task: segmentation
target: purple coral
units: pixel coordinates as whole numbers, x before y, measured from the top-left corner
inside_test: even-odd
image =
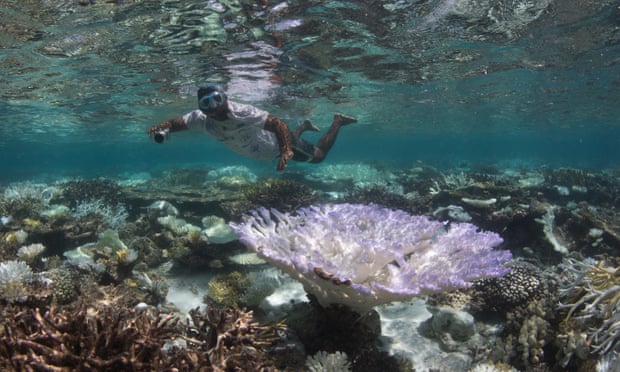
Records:
[[[456,287],[470,286],[472,280],[505,275],[509,270],[504,264],[511,259],[510,251],[492,250],[503,241],[497,233],[480,231],[473,224],[461,223],[448,225],[422,216],[413,216],[403,211],[385,208],[375,205],[346,204],[315,205],[298,210],[296,214],[282,213],[274,209],[261,208],[250,212],[241,223],[231,223],[232,228],[240,238],[241,242],[257,252],[261,256],[303,283],[306,291],[314,295],[322,306],[333,304],[344,304],[361,314],[380,304],[409,299],[413,296]]]

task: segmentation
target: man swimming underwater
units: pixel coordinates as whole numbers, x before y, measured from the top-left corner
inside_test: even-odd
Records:
[[[200,128],[206,131],[217,140],[223,143],[235,152],[248,157],[270,161],[279,156],[277,170],[281,171],[286,166],[289,159],[312,163],[318,163],[324,160],[333,145],[342,126],[357,122],[355,118],[339,114],[334,115],[332,124],[327,132],[319,140],[315,146],[301,138],[301,134],[305,131],[320,131],[309,120],[305,120],[295,131],[291,131],[286,122],[268,113],[253,106],[230,101],[219,85],[210,85],[198,89],[198,109],[179,117],[167,120],[149,129],[147,134],[157,142],[162,143],[167,137],[168,133],[191,129]]]

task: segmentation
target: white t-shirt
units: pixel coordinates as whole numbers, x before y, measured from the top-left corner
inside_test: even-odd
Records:
[[[234,151],[245,156],[257,159],[270,161],[279,156],[279,146],[275,133],[262,129],[269,113],[250,105],[236,103],[229,100],[228,105],[230,110],[227,120],[219,121],[212,119],[207,116],[200,110],[195,110],[184,115],[183,120],[190,129],[197,128],[201,128],[207,132],[217,140],[221,142]]]

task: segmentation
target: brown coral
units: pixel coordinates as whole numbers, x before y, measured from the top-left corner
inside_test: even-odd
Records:
[[[284,324],[279,324],[272,326],[261,325],[253,320],[253,312],[235,309],[229,307],[219,308],[209,306],[205,311],[201,313],[197,308],[189,312],[194,326],[190,328],[190,332],[196,336],[192,341],[202,350],[207,351],[209,361],[214,370],[239,371],[275,371],[274,362],[266,350],[280,340],[279,332],[283,332]]]
[[[121,370],[148,371],[160,368],[166,364],[162,348],[164,342],[173,336],[177,319],[172,315],[154,317],[128,309],[115,310],[109,307],[97,309],[81,305],[75,310],[51,308],[44,312],[37,308],[19,311],[4,319],[1,330],[0,355],[0,366],[3,370],[48,371],[95,370]]]
[[[74,307],[60,308],[52,307],[47,310],[11,306],[0,313],[0,370],[39,371],[63,371],[86,370],[109,371],[238,371],[270,371],[275,370],[271,346],[279,340],[284,325],[260,325],[254,321],[252,312],[229,308],[217,308],[209,306],[203,313],[197,309],[191,312],[193,325],[180,324],[177,316],[173,314],[166,315],[120,306],[109,306],[98,303],[92,306],[82,302]]]

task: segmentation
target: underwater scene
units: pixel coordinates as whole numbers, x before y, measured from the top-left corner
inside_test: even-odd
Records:
[[[0,363],[1,371],[472,371],[620,371],[620,1],[602,0],[186,0],[0,0]]]

